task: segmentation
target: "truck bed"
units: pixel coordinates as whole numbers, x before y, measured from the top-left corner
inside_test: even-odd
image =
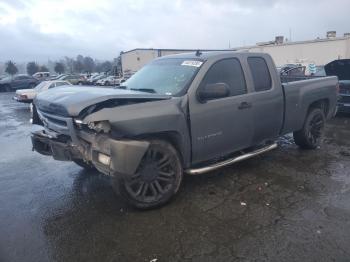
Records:
[[[333,116],[335,112],[331,112],[328,108],[335,108],[337,100],[337,92],[333,92],[338,83],[338,79],[334,75],[329,77],[304,77],[304,79],[300,79],[292,81],[284,82],[282,85],[285,103],[284,118],[284,124],[281,133],[283,135],[302,128],[309,106],[315,101],[324,100],[327,106],[326,112],[326,118],[329,118]]]
[[[282,83],[296,82],[297,81],[306,80],[322,78],[327,77],[325,76],[309,76],[303,75],[305,76],[280,76],[281,82]]]

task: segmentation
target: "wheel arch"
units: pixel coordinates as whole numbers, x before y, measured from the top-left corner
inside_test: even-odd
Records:
[[[311,103],[308,108],[307,113],[309,113],[311,109],[316,108],[322,109],[324,113],[326,117],[327,116],[329,112],[329,108],[330,102],[328,98],[322,98],[324,99],[319,99]]]
[[[190,146],[186,143],[185,139],[181,136],[181,134],[176,131],[165,131],[163,132],[152,133],[144,134],[138,138],[141,138],[139,139],[150,140],[155,139],[164,140],[168,142],[176,149],[179,154],[184,167],[185,168],[190,166],[191,157],[190,153],[191,151]]]
[[[302,128],[308,116],[312,109],[317,108],[322,109],[327,119],[327,115],[328,117],[330,106],[330,102],[328,98],[318,98],[313,100],[308,102],[309,103],[304,103],[304,107],[302,112],[301,110],[302,115],[300,118],[297,131],[298,130]]]

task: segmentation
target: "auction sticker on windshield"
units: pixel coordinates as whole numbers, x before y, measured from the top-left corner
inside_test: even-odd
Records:
[[[203,63],[204,62],[192,60],[186,60],[180,65],[187,66],[200,67]]]

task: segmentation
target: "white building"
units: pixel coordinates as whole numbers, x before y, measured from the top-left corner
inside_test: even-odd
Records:
[[[285,42],[283,36],[279,36],[273,41],[258,43],[253,46],[238,47],[230,50],[236,50],[254,52],[262,52],[270,54],[273,58],[277,66],[281,66],[286,64],[295,63],[306,65],[308,64],[323,65],[336,59],[341,59],[350,58],[350,33],[346,33],[343,37],[336,37],[336,31],[331,31],[327,33],[326,38],[305,41],[289,42]],[[155,58],[167,55],[189,52],[195,52],[197,49],[151,49],[139,48],[121,53],[121,60],[123,73],[128,72],[135,72]],[[200,50],[203,51],[215,51],[213,50]]]
[[[270,54],[273,58],[277,66],[281,66],[285,64],[292,63],[310,64],[312,63],[318,65],[324,65],[336,59],[341,59],[350,58],[350,34],[346,34],[342,37],[335,37],[335,32],[333,31],[327,33],[327,38],[306,41],[290,42],[283,42],[283,37],[276,37],[275,41],[264,43],[259,43],[254,46],[238,48],[240,49],[244,49],[251,52],[262,52]]]

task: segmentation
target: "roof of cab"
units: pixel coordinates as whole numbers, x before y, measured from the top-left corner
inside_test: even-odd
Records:
[[[200,52],[199,56],[198,54],[197,56],[197,52],[181,53],[180,54],[168,55],[157,58],[156,60],[172,58],[181,58],[188,59],[203,60],[214,59],[219,57],[232,55],[239,56],[244,55],[245,57],[248,53],[251,56],[260,56],[264,53],[254,53],[238,51],[233,51],[227,50],[229,51],[218,51]]]

